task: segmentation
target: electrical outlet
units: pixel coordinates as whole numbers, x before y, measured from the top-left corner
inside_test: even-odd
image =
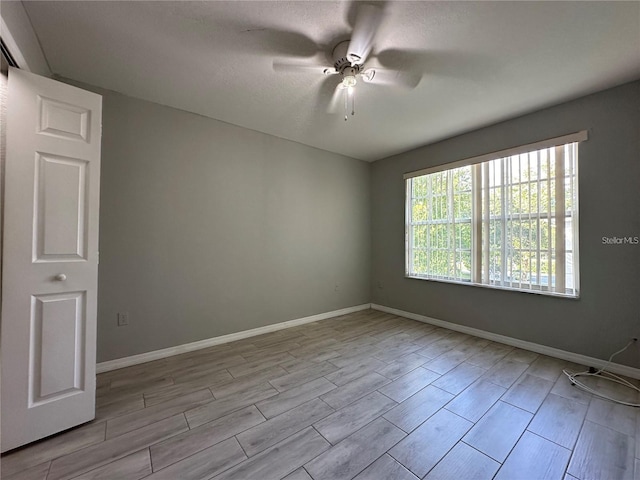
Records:
[[[117,315],[117,325],[120,326],[125,326],[129,325],[129,313],[127,312],[119,312]]]
[[[336,282],[335,285],[334,290],[335,292],[339,292],[340,290],[340,282]]]

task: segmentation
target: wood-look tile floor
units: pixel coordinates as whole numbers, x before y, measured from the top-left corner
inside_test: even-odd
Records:
[[[594,397],[570,385],[561,369],[581,367],[556,359],[376,311],[368,310],[98,375],[96,420],[84,425],[4,455],[1,464],[4,480],[106,479],[111,480],[164,479],[312,480],[519,479],[597,480],[640,479],[640,416],[638,410]],[[620,398],[638,402],[637,393],[593,378],[601,388]]]

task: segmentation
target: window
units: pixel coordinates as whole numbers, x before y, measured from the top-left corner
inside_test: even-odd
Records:
[[[550,140],[407,174],[406,176],[406,273],[408,277],[461,283],[575,297],[579,295],[578,242],[578,142],[587,139],[586,131]]]

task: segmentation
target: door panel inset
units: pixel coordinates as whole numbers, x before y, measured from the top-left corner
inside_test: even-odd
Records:
[[[35,199],[34,262],[77,261],[86,260],[87,224],[87,194],[88,162],[83,160],[38,153],[36,159]]]
[[[32,316],[30,350],[30,407],[66,396],[84,391],[83,376],[84,354],[83,341],[86,317],[85,300],[85,292],[72,292],[63,294],[37,295],[32,297]]]
[[[81,107],[39,96],[38,99],[40,115],[38,129],[38,133],[44,134],[69,140],[74,140],[88,143],[89,121],[90,111]]]

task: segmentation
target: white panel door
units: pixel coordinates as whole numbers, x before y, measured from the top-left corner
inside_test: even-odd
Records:
[[[2,369],[1,402],[1,446],[3,452],[93,419],[95,415],[95,385],[99,188],[102,96],[17,69],[10,69],[8,83],[7,148],[5,184],[2,321],[1,328]]]

